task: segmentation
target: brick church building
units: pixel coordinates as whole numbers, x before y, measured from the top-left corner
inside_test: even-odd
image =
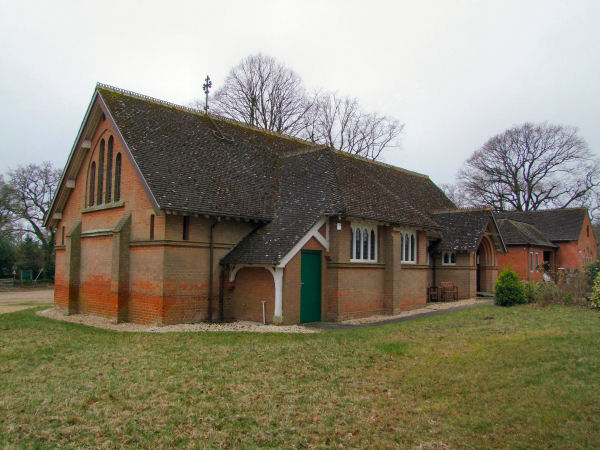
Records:
[[[392,314],[426,304],[429,287],[452,281],[460,298],[474,297],[478,291],[491,292],[497,277],[498,254],[506,250],[491,210],[459,210],[427,176],[394,167],[133,93],[99,84],[96,88],[64,170],[63,176],[45,225],[56,229],[55,307],[67,314],[82,313],[104,316],[113,320],[162,325],[223,319],[263,320],[263,304],[267,322],[282,323],[343,320],[377,314]]]

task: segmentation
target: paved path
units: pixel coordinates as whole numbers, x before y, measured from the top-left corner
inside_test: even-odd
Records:
[[[338,322],[316,322],[302,324],[305,326],[325,330],[344,330],[356,328],[385,325],[392,323],[402,322],[424,317],[428,317],[443,314],[450,312],[483,306],[494,305],[493,299],[472,304],[466,305],[457,305],[457,306],[444,309],[434,310],[428,310],[408,316],[398,317],[380,321],[358,324],[354,324]],[[427,308],[421,308],[424,310]]]
[[[7,291],[0,291],[0,314],[13,312],[37,306],[39,304],[48,304],[53,302],[53,288],[27,289],[17,289]]]

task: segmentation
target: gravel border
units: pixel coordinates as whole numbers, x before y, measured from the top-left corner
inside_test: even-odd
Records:
[[[35,313],[40,316],[56,320],[79,324],[121,332],[143,332],[158,333],[181,332],[247,332],[270,333],[319,333],[321,330],[306,327],[299,325],[264,325],[260,323],[247,321],[239,321],[228,323],[201,323],[168,325],[164,326],[146,325],[131,323],[115,323],[108,319],[103,317],[81,314],[66,315],[52,308],[39,311]]]
[[[238,321],[227,323],[207,323],[181,324],[161,326],[130,323],[115,323],[111,320],[103,317],[81,314],[66,315],[52,308],[35,312],[40,316],[56,320],[79,324],[121,332],[143,332],[158,333],[181,332],[246,332],[269,333],[318,333],[328,329],[328,324],[334,329],[338,328],[366,326],[383,322],[393,322],[394,320],[471,306],[484,303],[489,303],[490,299],[473,298],[451,302],[428,303],[425,307],[402,312],[396,315],[377,315],[364,318],[328,323],[322,322],[304,325],[264,325],[260,323],[248,321]]]

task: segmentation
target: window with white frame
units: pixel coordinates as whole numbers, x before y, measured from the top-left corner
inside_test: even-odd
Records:
[[[410,231],[401,231],[401,254],[403,263],[416,263],[417,259],[417,244],[418,246],[417,236],[416,232],[408,230]]]
[[[377,261],[377,226],[358,222],[351,224],[351,261],[356,262],[362,262],[366,261],[375,262]]]
[[[454,252],[443,252],[442,257],[442,264],[445,265],[455,265],[456,263],[456,253]]]
[[[530,272],[533,272],[534,270],[534,253],[532,252],[530,252]]]

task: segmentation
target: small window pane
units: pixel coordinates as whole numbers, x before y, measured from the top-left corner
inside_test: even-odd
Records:
[[[376,247],[376,243],[375,234],[374,230],[371,230],[371,238],[370,236],[371,241],[370,245],[371,245],[370,259],[373,260],[377,259],[376,258],[375,251]]]
[[[113,137],[111,136],[108,141],[107,159],[106,166],[107,166],[106,171],[106,189],[105,202],[110,203],[112,199],[112,181],[113,159]]]
[[[363,250],[362,255],[363,259],[368,259],[369,251],[369,246],[368,242],[369,234],[367,229],[363,229]]]
[[[93,162],[90,169],[89,190],[89,206],[93,206],[94,205],[95,197],[95,184],[96,166],[95,162]]]
[[[451,264],[455,264],[456,262],[456,255],[453,251],[450,255],[450,260]]]
[[[103,200],[104,174],[104,168],[105,146],[105,142],[102,138],[100,145],[100,149],[98,163],[98,183],[97,200],[97,204],[100,205]]]
[[[410,251],[410,239],[408,234],[405,234],[405,248],[404,259],[405,261],[409,261]]]
[[[116,157],[115,164],[115,171],[114,194],[114,199],[116,202],[120,200],[121,173],[121,153],[118,153]]]
[[[351,227],[350,244],[351,244],[350,253],[350,258],[353,259],[354,257],[354,231]]]
[[[361,241],[361,234],[360,229],[356,229],[355,244],[355,249],[356,253],[355,255],[355,259],[360,259]]]
[[[448,264],[449,262],[449,257],[448,253],[444,252],[446,253],[443,253],[443,262],[444,264]]]
[[[411,234],[411,258],[410,260],[414,262],[415,260],[415,238],[414,234]]]

